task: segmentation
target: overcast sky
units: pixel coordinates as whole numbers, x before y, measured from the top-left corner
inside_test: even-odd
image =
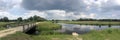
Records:
[[[61,20],[68,19],[75,19],[84,18],[88,18],[103,19],[120,19],[120,0],[0,0],[0,18],[7,16],[7,17],[11,19],[15,19],[19,17],[21,17],[25,19],[31,16],[36,15],[40,16],[47,19],[63,19]]]

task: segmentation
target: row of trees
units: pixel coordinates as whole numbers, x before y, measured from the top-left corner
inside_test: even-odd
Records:
[[[95,19],[85,18],[81,18],[73,21],[120,21],[120,19]]]
[[[9,20],[9,18],[8,17],[4,17],[0,19],[1,22],[12,22],[10,21],[14,22],[12,21],[17,22],[24,22],[22,21],[27,22],[32,22],[30,21],[34,22],[32,21],[36,22],[40,21],[44,21],[47,20],[39,16],[35,15],[28,18],[29,19],[24,19],[21,17],[18,18],[14,20]]]
[[[9,22],[9,21],[8,17],[4,17],[0,19],[1,22]]]

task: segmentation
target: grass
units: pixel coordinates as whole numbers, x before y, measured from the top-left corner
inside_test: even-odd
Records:
[[[53,31],[61,28],[61,26],[60,25],[55,23],[49,22],[42,22],[37,25],[37,29],[40,33],[42,35],[48,35],[53,34],[57,34],[59,33]]]
[[[34,36],[33,39],[36,40],[74,40],[76,38],[71,35],[37,35],[39,36]]]
[[[97,31],[92,31],[89,33],[82,35],[81,35],[84,40],[119,40],[120,38],[119,34],[120,36],[120,30],[118,29],[105,29],[107,30]]]
[[[6,37],[0,38],[0,40],[33,40],[30,35],[25,34],[21,32],[16,32],[15,34],[9,35]]]
[[[66,22],[62,22],[62,23],[75,24],[88,25],[120,25],[120,22],[111,22],[99,21],[64,21]]]
[[[19,32],[18,32],[15,34],[7,36],[8,37],[1,38],[1,40],[76,40],[80,39],[87,40],[119,40],[120,38],[119,34],[120,36],[120,29],[108,29],[97,31],[94,30],[88,33],[80,35],[77,37],[67,34],[55,34],[57,33],[53,34],[55,33],[51,30],[59,29],[60,25],[54,23],[48,22],[43,22],[37,25],[39,27],[36,29],[40,31],[40,34],[36,35],[29,35]]]
[[[40,31],[45,31],[58,29],[60,28],[60,25],[54,23],[48,22],[42,22],[37,25],[38,27],[36,28]]]
[[[5,28],[4,26],[9,23],[7,22],[0,22],[0,30],[6,29]]]
[[[119,34],[120,36],[120,30],[118,29],[105,29],[107,30],[95,31],[94,30],[86,34],[79,35],[78,37],[72,36],[73,35],[64,34],[50,35],[39,35],[41,34],[37,35],[29,35],[22,33],[19,32],[15,34],[11,35],[8,36],[1,39],[2,40],[76,40],[80,39],[87,40],[119,40],[120,38]]]
[[[61,34],[61,35],[37,35],[37,36],[32,37],[34,40],[78,40],[78,39],[83,39],[83,40],[119,40],[120,39],[120,36],[119,36],[120,35],[120,30],[119,29],[106,29],[106,30],[101,30],[101,31],[94,31],[94,30],[89,33],[80,35],[76,38],[76,37],[72,36],[72,35],[63,34],[63,35]],[[79,38],[77,39],[77,38]]]

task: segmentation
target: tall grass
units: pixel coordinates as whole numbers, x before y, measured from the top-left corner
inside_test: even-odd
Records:
[[[46,31],[58,29],[60,28],[60,25],[54,23],[48,22],[41,22],[43,23],[39,23],[37,26],[37,29],[40,31]]]
[[[6,29],[5,28],[4,26],[9,23],[7,22],[0,22],[0,30]]]
[[[120,30],[118,29],[104,29],[106,30],[96,31],[92,31],[89,33],[82,35],[81,35],[84,40],[119,40],[120,38],[119,34],[120,36]]]
[[[58,33],[53,31],[61,28],[61,26],[55,23],[47,22],[42,22],[38,24],[37,27],[38,32],[39,31],[41,35],[52,34]]]

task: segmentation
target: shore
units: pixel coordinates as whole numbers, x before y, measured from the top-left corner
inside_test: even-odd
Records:
[[[114,21],[110,22],[102,21],[59,21],[63,23],[74,24],[87,25],[120,25],[120,22],[116,22]]]

